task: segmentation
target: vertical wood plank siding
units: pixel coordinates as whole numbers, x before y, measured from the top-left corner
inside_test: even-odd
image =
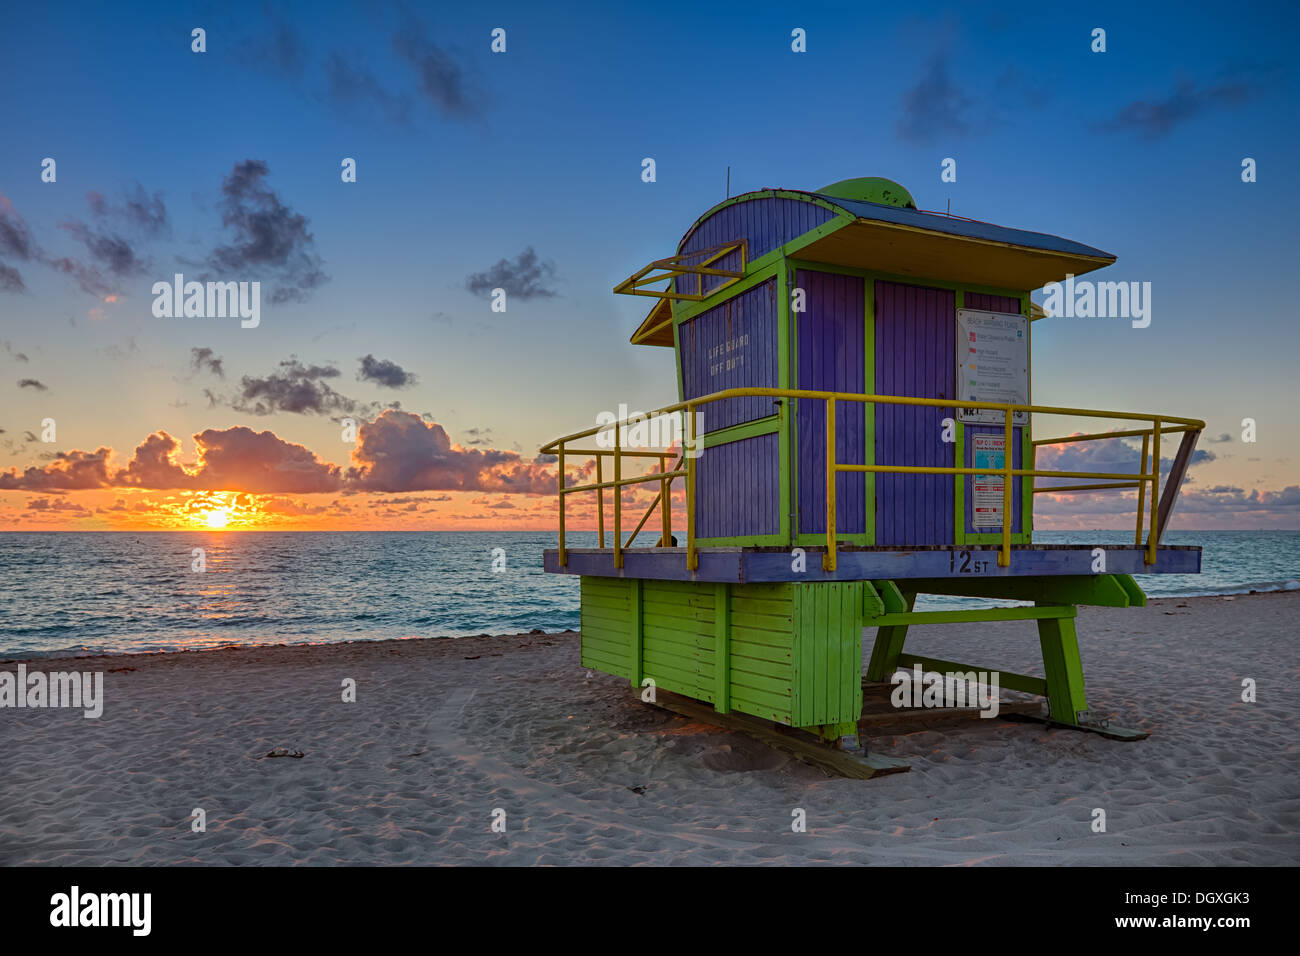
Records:
[[[865,387],[864,283],[859,277],[804,270],[796,271],[796,286],[806,292],[806,312],[793,315],[796,327],[796,388],[861,393]],[[825,529],[826,419],[823,401],[799,401],[796,414],[799,471],[798,482],[798,529],[800,533],[823,533]],[[836,460],[841,463],[865,464],[865,404],[839,402],[836,415]],[[865,478],[862,474],[840,474],[836,486],[836,522],[838,534],[860,533],[866,531]]]
[[[810,202],[786,198],[762,196],[727,206],[702,221],[689,232],[679,247],[679,253],[684,254],[744,238],[748,244],[747,258],[750,262],[834,218],[835,212]],[[695,292],[697,287],[697,276],[683,276],[675,280],[678,292]],[[739,253],[734,253],[718,261],[718,267],[733,269],[740,267]],[[706,293],[725,280],[720,277],[706,277],[704,288]]]
[[[934,398],[955,398],[955,295],[953,291],[878,281],[875,288],[876,390],[878,394]],[[876,543],[881,546],[951,544],[954,539],[954,484],[951,476],[877,473],[877,500]],[[877,405],[875,463],[883,465],[954,467],[954,444],[942,441],[942,419],[954,416],[954,408]]]
[[[696,534],[703,538],[777,534],[780,530],[780,513],[779,434],[774,432],[707,447],[696,462]]]
[[[729,388],[746,387],[775,387],[779,386],[776,293],[776,282],[773,278],[683,323],[679,329],[684,393],[688,399]],[[701,409],[704,433],[774,415],[777,410],[771,398],[751,397],[711,403]]]

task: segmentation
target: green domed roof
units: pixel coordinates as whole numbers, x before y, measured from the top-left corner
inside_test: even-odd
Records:
[[[839,181],[817,191],[822,194],[841,199],[871,202],[905,208],[917,209],[917,205],[909,192],[899,184],[888,179],[877,177],[861,177]]]

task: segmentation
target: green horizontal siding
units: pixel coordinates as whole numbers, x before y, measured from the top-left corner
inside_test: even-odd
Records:
[[[653,679],[658,687],[729,709],[799,727],[824,727],[856,722],[861,710],[861,638],[863,622],[863,588],[860,582],[745,584],[718,585],[683,582],[582,577],[581,659],[584,666],[630,679],[640,674]],[[726,599],[725,614],[719,617],[721,599]]]

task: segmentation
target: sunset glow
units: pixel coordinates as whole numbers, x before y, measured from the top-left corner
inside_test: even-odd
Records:
[[[230,519],[230,514],[227,509],[208,511],[204,516],[204,522],[208,528],[216,530],[226,529]]]

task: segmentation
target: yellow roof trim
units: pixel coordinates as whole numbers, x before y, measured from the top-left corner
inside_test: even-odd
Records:
[[[632,336],[630,340],[632,344],[637,344],[674,347],[673,320],[671,299],[660,299],[651,309]]]

